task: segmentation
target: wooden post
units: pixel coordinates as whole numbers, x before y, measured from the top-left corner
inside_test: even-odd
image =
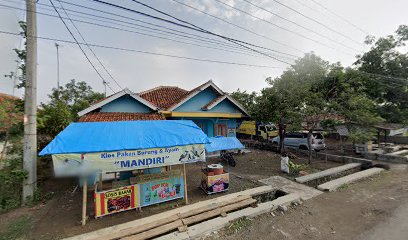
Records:
[[[83,184],[83,196],[82,213],[82,225],[83,227],[86,223],[86,216],[87,200],[87,179],[88,178],[84,177]]]
[[[187,182],[187,177],[185,164],[183,164],[183,168],[184,182],[184,197],[186,206],[188,204],[189,204],[188,198],[188,194],[187,191],[188,193]]]
[[[103,182],[102,184],[103,180],[102,177],[102,173],[101,171],[99,178],[98,191],[102,191],[103,189]]]

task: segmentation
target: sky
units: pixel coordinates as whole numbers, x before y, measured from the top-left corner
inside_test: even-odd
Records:
[[[61,8],[62,5],[86,41],[90,44],[137,50],[145,53],[98,47],[91,47],[113,79],[105,71],[87,47],[82,47],[96,68],[112,89],[107,89],[108,95],[127,87],[134,92],[140,92],[158,86],[177,86],[189,90],[211,79],[227,93],[239,89],[249,91],[258,91],[267,86],[265,79],[269,77],[277,77],[292,63],[295,57],[301,57],[305,53],[313,51],[324,59],[331,62],[340,62],[345,66],[350,66],[355,60],[355,56],[369,49],[363,43],[367,34],[378,37],[392,34],[400,24],[408,24],[408,1],[400,0],[265,0],[139,0],[162,11],[210,32],[256,45],[248,49],[213,35],[202,33],[99,3],[91,0],[70,0],[66,2],[52,1],[79,42],[83,42],[78,33]],[[72,79],[87,82],[95,91],[104,92],[103,81],[87,60],[77,45],[59,41],[60,81],[62,86]],[[48,101],[47,95],[57,84],[57,61],[55,41],[38,39],[38,103]],[[0,33],[0,92],[13,94],[13,81],[2,76],[16,71],[16,56],[12,49],[22,47],[21,37]],[[56,15],[55,11],[50,5],[50,1],[39,0],[37,7],[38,36],[55,39],[73,41],[73,39],[60,19],[49,15]],[[19,33],[18,21],[24,19],[24,0],[0,0],[0,31]],[[136,3],[131,0],[122,1],[104,0],[131,9],[177,22],[177,21]],[[149,54],[145,52],[191,58],[189,60]],[[247,66],[221,63],[218,61],[251,65]],[[15,90],[15,95],[22,96],[23,90]],[[204,59],[218,62],[195,61],[191,59]],[[179,3],[190,5],[196,9],[185,6]],[[216,16],[212,17],[201,12]],[[315,3],[321,4],[325,9]]]

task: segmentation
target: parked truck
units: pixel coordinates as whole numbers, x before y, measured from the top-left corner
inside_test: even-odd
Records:
[[[251,139],[256,140],[267,141],[273,138],[274,137],[278,136],[278,131],[275,125],[271,123],[265,123],[253,121],[243,121],[240,125],[237,130],[237,138],[244,139]]]

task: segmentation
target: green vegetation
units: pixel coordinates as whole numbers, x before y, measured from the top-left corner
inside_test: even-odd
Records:
[[[238,91],[231,94],[245,106],[249,106],[250,114],[258,121],[273,122],[278,125],[281,145],[279,147],[280,153],[284,152],[283,143],[285,131],[305,129],[310,135],[318,124],[327,127],[333,127],[337,125],[345,125],[350,133],[350,139],[356,143],[365,142],[374,138],[375,131],[374,126],[380,122],[403,123],[408,123],[408,65],[408,52],[402,52],[408,41],[408,26],[401,25],[394,34],[377,39],[369,37],[366,42],[370,47],[368,51],[357,57],[356,61],[352,67],[345,68],[338,63],[329,63],[313,53],[306,54],[303,58],[298,59],[279,77],[266,79],[268,86],[259,93],[249,93]],[[341,116],[341,120],[330,119],[330,116]]]
[[[242,218],[240,218],[234,221],[228,226],[227,231],[229,234],[233,234],[246,229],[247,228],[252,224],[252,220],[248,218],[244,217]]]
[[[22,217],[9,223],[4,232],[0,232],[0,240],[7,240],[24,239],[24,236],[29,232],[30,224],[31,223],[29,218],[27,217]]]

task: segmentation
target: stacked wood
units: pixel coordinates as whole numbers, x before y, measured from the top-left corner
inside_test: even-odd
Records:
[[[248,189],[240,192],[223,195],[210,199],[173,209],[143,218],[124,223],[75,236],[65,240],[101,240],[99,239],[114,240],[124,238],[131,239],[139,234],[144,233],[144,235],[140,235],[141,239],[146,238],[152,238],[174,231],[186,231],[188,226],[183,223],[183,220],[196,215],[204,214],[209,211],[219,208],[223,208],[219,215],[214,217],[225,216],[229,212],[252,205],[247,202],[241,204],[249,204],[242,207],[235,205],[236,206],[227,207],[227,206],[242,202],[255,196],[269,192],[274,191],[273,186],[261,186],[254,188]],[[162,232],[165,231],[167,232],[150,237],[149,233],[156,232]],[[182,222],[181,227],[179,220]],[[202,221],[209,220],[210,219],[206,219]],[[165,227],[159,228],[165,225]]]
[[[215,202],[211,204],[191,209],[190,211],[176,214],[159,219],[155,221],[126,229],[104,236],[107,239],[139,240],[144,239],[149,239],[169,232],[178,230],[179,232],[187,231],[187,227],[200,222],[221,216],[226,216],[230,212],[250,206],[255,206],[257,200],[253,199],[250,195],[242,195],[234,198],[219,202]]]

